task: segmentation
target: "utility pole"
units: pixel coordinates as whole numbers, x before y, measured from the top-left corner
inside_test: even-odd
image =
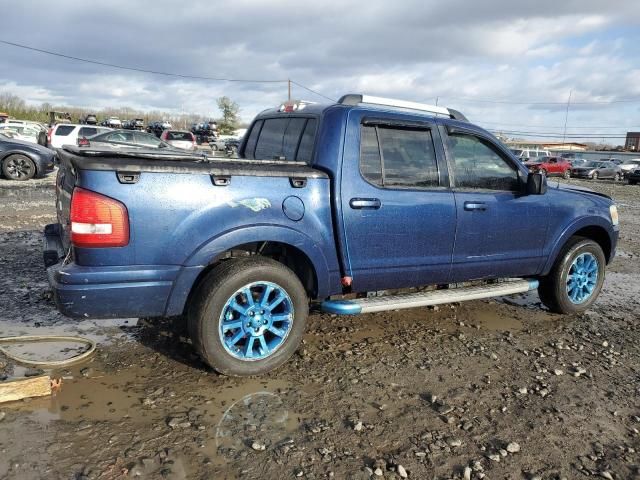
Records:
[[[566,107],[565,118],[564,128],[563,135],[563,144],[565,143],[566,139],[566,134],[568,119],[570,104],[572,93],[572,89],[570,89]]]
[[[435,105],[438,106],[439,99],[439,95],[438,97],[437,95]]]
[[[287,82],[288,84],[288,101],[291,101],[291,81],[289,78]]]

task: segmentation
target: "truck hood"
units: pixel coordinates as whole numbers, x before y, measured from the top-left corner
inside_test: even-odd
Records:
[[[611,197],[605,194],[591,190],[591,189],[587,188],[564,184],[556,183],[556,185],[551,185],[551,188],[555,188],[559,190],[564,191],[582,194],[594,195],[611,200]]]

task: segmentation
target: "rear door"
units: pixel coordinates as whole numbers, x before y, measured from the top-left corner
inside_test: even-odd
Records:
[[[525,175],[505,152],[493,143],[491,139],[473,131],[457,128],[442,129],[454,187],[457,215],[457,225],[456,242],[453,254],[452,281],[534,275],[538,272],[541,262],[548,221],[549,206],[547,195],[527,195],[523,193]]]
[[[430,121],[416,120],[400,114],[382,113],[384,117],[367,117],[365,112],[356,109],[349,112],[339,191],[342,215],[341,219],[347,260],[346,275],[351,276],[354,290],[363,291],[406,287],[437,283],[445,283],[449,280],[456,221],[456,212],[453,194],[449,187],[447,170],[436,124]]]

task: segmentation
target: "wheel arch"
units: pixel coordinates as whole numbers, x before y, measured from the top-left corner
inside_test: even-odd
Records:
[[[166,315],[174,315],[183,313],[189,299],[202,280],[213,268],[230,259],[257,255],[275,260],[291,269],[300,280],[310,298],[323,298],[329,295],[331,280],[334,275],[339,284],[339,268],[331,265],[318,245],[303,233],[284,227],[249,227],[250,233],[243,229],[229,232],[208,242],[197,250],[188,260],[186,265],[176,279],[167,303]]]
[[[548,274],[555,263],[559,254],[564,246],[572,237],[579,236],[590,239],[599,244],[603,251],[607,264],[612,260],[614,254],[615,238],[615,232],[612,231],[610,222],[601,217],[591,217],[580,219],[566,229],[555,243],[544,267],[541,275],[543,276]]]

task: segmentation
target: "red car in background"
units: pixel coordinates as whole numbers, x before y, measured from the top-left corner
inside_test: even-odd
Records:
[[[523,164],[528,168],[530,172],[541,172],[548,176],[561,176],[565,178],[570,178],[572,166],[567,159],[560,157],[551,157],[548,156],[544,157],[539,157],[535,159],[531,159]]]

